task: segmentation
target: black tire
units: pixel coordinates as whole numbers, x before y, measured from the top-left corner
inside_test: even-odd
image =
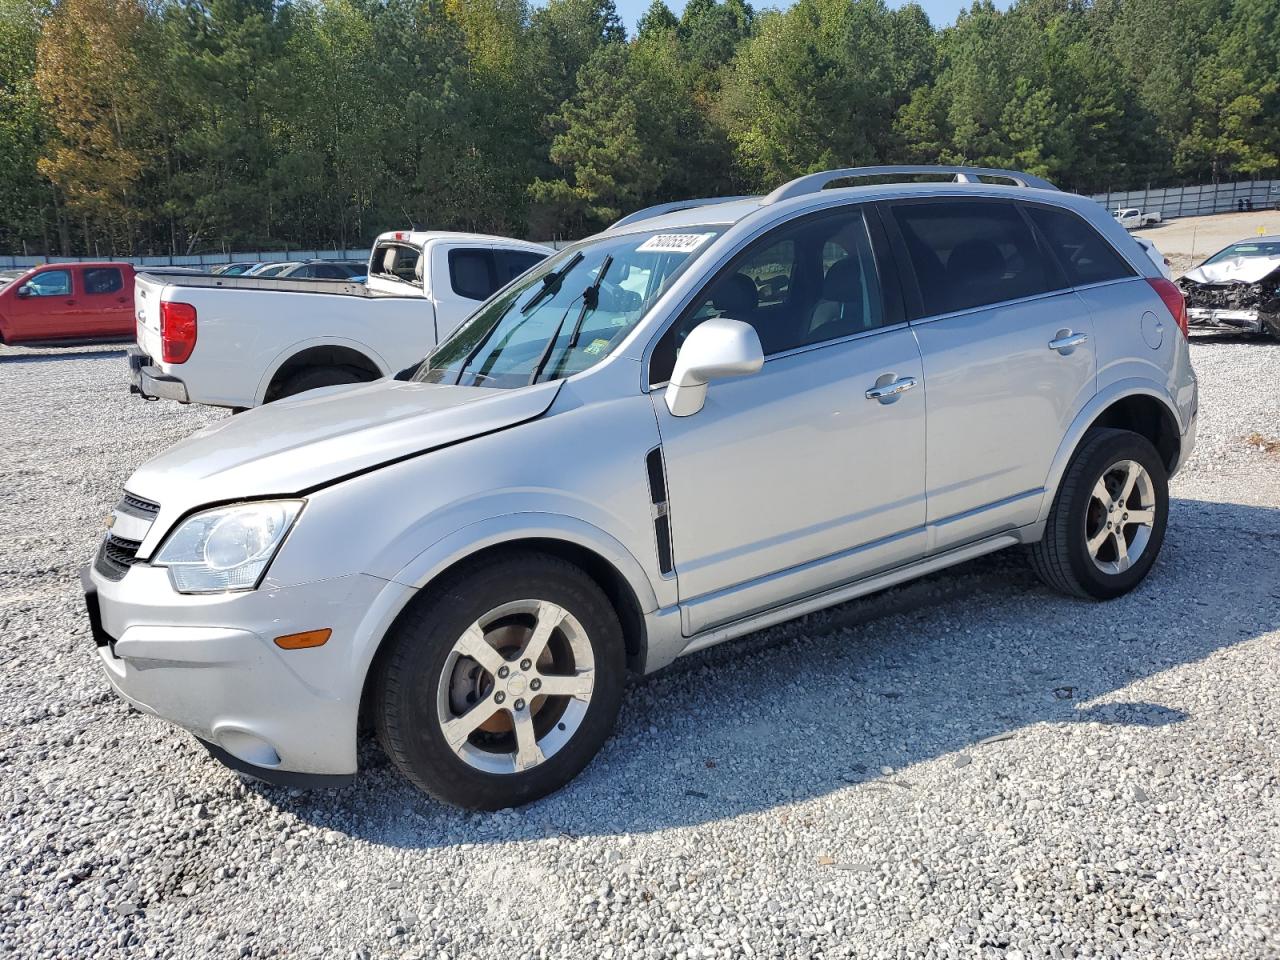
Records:
[[[376,732],[383,749],[407,779],[424,792],[444,802],[470,809],[496,810],[528,803],[561,788],[586,767],[610,735],[620,708],[625,678],[625,645],[617,614],[599,586],[578,567],[551,555],[524,550],[495,560],[467,563],[424,591],[400,616],[388,634],[376,665],[374,715]],[[467,763],[449,746],[442,731],[436,691],[455,644],[470,625],[500,605],[526,599],[547,600],[565,609],[581,624],[592,650],[595,677],[585,715],[568,741],[539,764],[521,772],[489,773]]]
[[[1147,439],[1130,431],[1109,428],[1093,430],[1086,435],[1068,467],[1060,485],[1048,518],[1043,538],[1030,547],[1031,565],[1045,584],[1063,593],[1081,598],[1110,599],[1128,593],[1143,580],[1156,560],[1163,542],[1168,516],[1167,470],[1157,451]],[[1094,562],[1087,545],[1090,503],[1095,485],[1121,461],[1132,461],[1140,465],[1150,478],[1154,503],[1151,507],[1154,517],[1147,540],[1138,558],[1122,572],[1105,572]]]
[[[281,399],[323,387],[367,382],[377,379],[377,375],[355,367],[345,366],[329,366],[308,368],[293,374],[281,384],[272,399]]]

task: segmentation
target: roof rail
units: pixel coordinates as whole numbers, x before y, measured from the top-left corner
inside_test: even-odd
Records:
[[[795,179],[779,187],[763,199],[762,204],[770,204],[794,197],[815,193],[825,188],[829,183],[839,180],[887,176],[891,177],[930,174],[952,174],[953,182],[964,183],[980,182],[979,177],[997,177],[1012,181],[1016,186],[1053,190],[1059,189],[1046,180],[1023,172],[983,167],[936,165],[883,165],[838,169],[815,173]]]
[[[750,199],[754,197],[744,195],[727,197],[692,199],[660,204],[641,209],[626,216],[611,224],[608,229],[612,229],[666,214],[699,207]]]

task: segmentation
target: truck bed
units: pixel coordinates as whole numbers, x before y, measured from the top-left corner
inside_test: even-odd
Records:
[[[138,271],[138,277],[149,277],[156,283],[164,286],[239,289],[278,292],[338,295],[367,299],[424,299],[421,291],[406,284],[404,294],[394,294],[372,290],[364,284],[349,281],[325,279],[305,279],[208,275],[181,273],[166,273],[163,267],[153,270]]]

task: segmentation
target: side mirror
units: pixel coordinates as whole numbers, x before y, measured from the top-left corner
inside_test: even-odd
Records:
[[[26,298],[32,296],[33,292],[29,284],[25,284],[17,289],[17,296],[20,298]]]
[[[706,320],[693,329],[681,348],[664,398],[672,416],[683,417],[697,413],[704,406],[708,381],[750,374],[760,371],[764,361],[763,351],[755,329],[747,323],[721,317]]]

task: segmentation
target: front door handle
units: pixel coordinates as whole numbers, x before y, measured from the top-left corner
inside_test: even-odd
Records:
[[[1060,330],[1055,338],[1048,343],[1049,349],[1064,353],[1082,345],[1088,341],[1088,335],[1084,333],[1074,333],[1069,330]]]
[[[867,399],[886,402],[912,388],[918,383],[914,377],[907,376],[882,385],[878,385],[866,390],[865,395]]]

